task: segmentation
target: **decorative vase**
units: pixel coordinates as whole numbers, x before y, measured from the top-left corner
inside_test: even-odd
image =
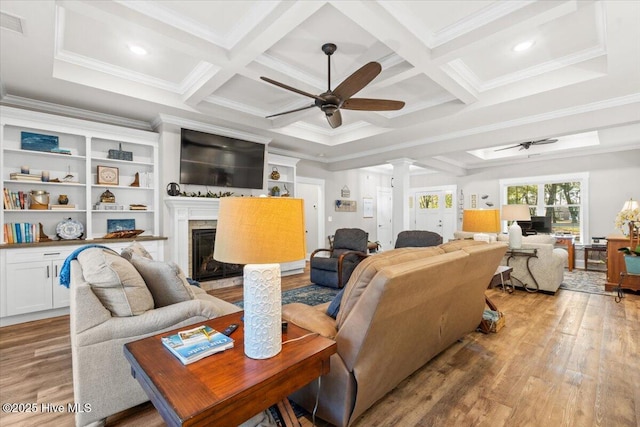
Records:
[[[636,274],[640,275],[640,256],[626,255],[624,256],[626,269],[628,274]]]
[[[64,194],[60,194],[58,198],[58,203],[61,205],[67,205],[69,201],[68,196]]]
[[[522,229],[515,220],[509,228],[509,247],[511,248],[518,249],[522,247]]]
[[[280,178],[280,174],[277,168],[278,167],[273,167],[272,171],[270,175],[270,178],[273,180],[279,180]]]

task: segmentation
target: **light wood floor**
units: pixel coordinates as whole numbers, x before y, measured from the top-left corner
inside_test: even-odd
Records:
[[[634,426],[640,426],[640,296],[630,294],[618,305],[612,297],[560,290],[556,296],[518,292],[506,294],[494,289],[486,292],[506,315],[506,327],[496,334],[472,333],[445,351],[407,379],[355,422],[355,427],[374,426]],[[68,316],[63,317],[0,328],[0,402],[5,403],[38,403],[65,404],[73,402]],[[0,413],[0,426],[73,426],[73,415],[66,413],[43,413],[17,414]],[[147,403],[108,419],[108,426],[163,426],[163,422],[151,404]],[[308,285],[308,274],[283,278],[283,289]],[[211,292],[229,300],[241,299],[242,287]],[[302,420],[305,427],[312,424],[307,420]]]

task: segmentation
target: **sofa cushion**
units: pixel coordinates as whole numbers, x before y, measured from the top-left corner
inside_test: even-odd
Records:
[[[77,258],[82,268],[84,278],[90,285],[93,292],[103,305],[115,316],[122,317],[139,315],[154,308],[153,298],[143,279],[134,266],[125,259],[111,251],[100,248],[89,248],[79,253]]]
[[[156,261],[137,255],[133,254],[130,261],[140,274],[146,283],[153,297],[156,308],[167,306],[184,301],[188,301],[195,298],[195,294],[181,269],[173,262],[164,262]]]
[[[437,247],[441,248],[446,253],[457,251],[462,249],[466,247],[480,245],[485,245],[488,243],[484,241],[472,240],[454,240],[442,244]]]
[[[345,287],[343,287],[333,299],[327,308],[326,313],[328,315],[334,319],[336,319],[338,313],[340,308],[342,298],[344,293]]]
[[[337,332],[335,320],[329,317],[322,311],[314,307],[301,303],[291,303],[282,306],[282,317],[287,320],[303,328],[317,333],[325,337],[333,339]]]
[[[395,249],[372,255],[365,259],[357,266],[345,288],[344,294],[341,300],[338,314],[336,318],[338,330],[340,328],[364,291],[371,280],[381,269],[389,265],[400,263],[407,261],[420,259],[445,253],[440,247],[426,247],[424,248],[405,248]]]
[[[131,260],[132,255],[135,254],[142,257],[149,259],[153,259],[149,252],[138,242],[134,241],[128,247],[124,248],[121,252],[121,256],[128,260]]]

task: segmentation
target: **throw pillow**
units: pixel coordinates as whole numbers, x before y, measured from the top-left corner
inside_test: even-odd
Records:
[[[82,268],[84,278],[90,285],[93,292],[105,307],[115,316],[122,317],[139,315],[153,308],[154,304],[153,298],[142,277],[130,262],[113,252],[99,248],[89,248],[79,253],[77,258]]]
[[[194,293],[185,276],[181,269],[174,262],[169,263],[151,260],[134,254],[130,261],[140,274],[146,283],[153,297],[156,308],[162,307],[185,301],[191,300],[195,298]]]
[[[152,260],[153,258],[147,250],[138,242],[134,241],[127,247],[122,250],[121,256],[130,261],[133,255],[133,254]]]
[[[337,316],[340,309],[340,308],[342,297],[344,293],[345,288],[343,287],[334,298],[331,302],[327,309],[326,314],[333,318],[335,320]]]

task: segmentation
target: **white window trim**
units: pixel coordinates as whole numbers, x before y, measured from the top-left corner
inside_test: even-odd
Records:
[[[500,193],[500,206],[506,204],[507,198],[507,187],[511,186],[524,185],[540,184],[564,182],[580,182],[580,228],[581,244],[590,244],[591,238],[589,228],[589,179],[590,175],[589,172],[577,173],[549,175],[522,177],[505,179],[499,179]],[[503,224],[503,231],[506,231],[506,224]]]

